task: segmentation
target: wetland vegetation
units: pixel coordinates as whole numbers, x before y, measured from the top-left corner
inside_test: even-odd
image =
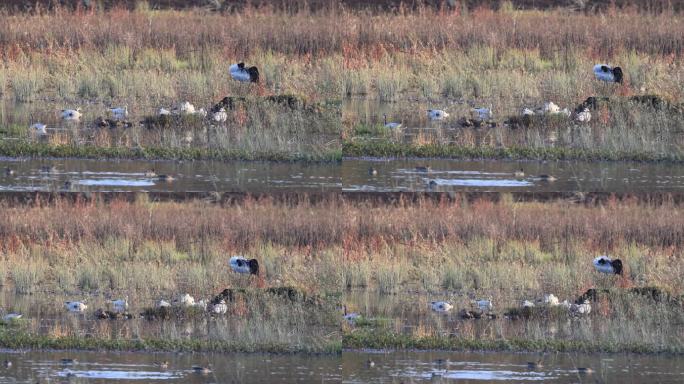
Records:
[[[356,348],[538,349],[597,351],[681,352],[683,341],[678,332],[684,313],[682,305],[681,252],[684,235],[680,207],[667,202],[660,204],[610,201],[595,205],[564,202],[541,203],[429,201],[391,205],[350,202],[334,196],[318,202],[278,202],[267,199],[223,206],[201,201],[181,203],[61,201],[2,207],[0,230],[3,262],[0,275],[7,311],[24,312],[27,337],[3,335],[15,347],[23,339],[30,345],[55,345],[60,337],[97,336],[106,344],[134,346],[136,337],[152,340],[148,348],[161,348],[153,340],[165,339],[170,349],[247,350],[334,350],[344,345]],[[158,328],[139,318],[126,326],[126,320],[96,321],[91,313],[108,298],[128,296],[137,312],[153,306],[156,300],[187,292],[196,297],[211,298],[226,287],[247,288],[244,298],[230,302],[227,317],[190,316],[191,330],[184,330],[171,319]],[[609,290],[595,299],[590,315],[574,316],[565,311],[538,312],[531,316],[510,316],[526,300],[538,301],[548,292],[574,303],[590,288]],[[257,258],[262,270],[259,278],[246,278],[230,271],[226,260],[235,253]],[[314,306],[310,300],[293,302],[259,293],[260,287],[288,287],[325,300]],[[595,272],[591,260],[601,253],[624,260],[624,276],[606,276]],[[459,311],[470,308],[475,298],[492,298],[496,319],[462,319]],[[84,298],[93,304],[79,322],[64,311],[61,302],[71,298]],[[432,313],[428,304],[435,300],[448,300],[456,309],[446,314]],[[342,322],[342,303],[363,317],[354,323]],[[645,295],[632,287],[654,287],[658,297]],[[232,347],[220,343],[230,339]]]
[[[121,148],[122,156],[136,156],[129,150],[141,147],[154,149],[161,158],[181,156],[190,149],[206,150],[202,157],[293,159],[341,159],[343,142],[355,155],[384,153],[400,156],[407,152],[441,156],[523,156],[527,158],[570,157],[619,159],[680,160],[682,156],[682,59],[683,50],[681,14],[671,12],[651,13],[630,9],[609,8],[600,14],[575,12],[565,9],[541,11],[517,11],[510,4],[495,11],[482,8],[400,10],[377,13],[338,8],[284,12],[273,8],[246,8],[239,12],[153,10],[148,8],[73,11],[66,8],[3,15],[0,30],[0,95],[10,105],[0,109],[4,136],[29,141],[28,126],[38,120],[48,123],[48,141],[57,154],[65,144]],[[54,117],[59,109],[81,106],[85,111],[81,128],[91,127],[107,106],[128,106],[134,122],[156,115],[160,107],[168,108],[187,100],[208,110],[225,96],[247,97],[245,104],[229,112],[225,126],[202,121],[176,122],[167,126],[149,125],[132,131],[92,129],[75,138]],[[276,105],[260,101],[264,95],[301,95],[310,104],[336,105],[348,98],[370,99],[390,104],[390,121],[402,122],[406,130],[398,133],[384,129],[380,114],[339,113],[339,108],[319,115],[299,110],[287,111]],[[522,127],[514,123],[524,107],[535,109],[549,100],[572,111],[589,96],[610,96],[612,102],[597,106],[589,123],[579,123],[571,118],[549,117]],[[226,67],[236,60],[259,66],[262,77],[258,86],[231,81]],[[596,81],[590,68],[599,61],[623,66],[626,80],[622,85]],[[494,119],[484,127],[463,126],[464,119],[472,117],[472,107],[491,107]],[[629,97],[651,95],[678,108],[666,109],[631,101]],[[441,123],[428,123],[424,110],[432,108],[446,109],[452,117]],[[425,146],[448,148],[425,152]],[[40,153],[40,147],[23,153]]]
[[[684,222],[679,198],[629,199],[636,185],[675,194],[679,177],[657,161],[684,161],[684,23],[673,7],[652,12],[642,7],[560,7],[546,10],[520,9],[505,1],[494,8],[399,6],[382,10],[335,6],[229,6],[229,1],[188,9],[158,9],[141,0],[119,7],[39,6],[23,12],[0,11],[0,156],[7,156],[2,183],[61,192],[0,201],[0,346],[13,349],[340,354],[346,348],[526,351],[531,352],[623,352],[684,354]],[[496,177],[531,186],[530,194],[562,191],[542,202],[517,202],[504,192],[494,201],[458,195],[457,175],[489,173],[424,158],[649,161],[649,166],[627,166],[627,177],[598,166],[580,178],[582,163],[563,165],[562,175],[543,162],[491,171]],[[106,159],[298,161],[310,171],[320,161],[324,173],[289,171],[286,179],[237,165],[209,187],[203,201],[184,194],[183,178],[214,182],[219,172],[184,161],[95,168],[99,175],[81,165],[55,166],[65,157]],[[397,169],[423,190],[444,192],[439,197],[345,196],[342,166],[345,157],[374,157],[353,172],[401,187]],[[221,194],[236,185],[256,184],[259,178],[268,179],[266,193],[288,183],[309,185],[312,195],[250,198],[248,190],[236,200]],[[120,198],[85,188],[123,180],[138,182],[139,190],[172,191],[180,201],[154,202],[143,193]],[[598,82],[591,69],[598,63],[621,66],[625,75],[622,83]],[[621,274],[600,274],[593,263],[599,254],[621,259]],[[619,183],[623,198],[585,198],[584,192]],[[258,67],[258,83],[237,81],[229,69]],[[234,269],[228,260],[236,254],[259,261],[246,272]],[[371,162],[394,158],[420,158],[421,163],[393,165]],[[113,313],[114,299],[126,300],[125,313]],[[36,158],[37,165],[13,164],[24,157]],[[126,111],[124,119],[114,117],[113,106]]]

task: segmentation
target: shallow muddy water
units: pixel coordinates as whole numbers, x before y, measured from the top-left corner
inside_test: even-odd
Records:
[[[602,162],[560,161],[556,162],[518,161],[423,159],[403,159],[345,158],[342,163],[342,175],[343,191],[374,191],[378,192],[403,191],[427,191],[442,192],[467,190],[475,191],[580,192],[614,192],[618,193],[631,192],[684,192],[684,165],[653,163],[619,162]],[[540,175],[552,175],[556,181],[546,180]],[[522,169],[523,175],[516,175]],[[370,172],[371,167],[376,173]]]
[[[662,356],[586,354],[548,354],[490,353],[435,352],[421,352],[345,351],[342,356],[343,364],[343,383],[407,383],[430,382],[468,383],[539,382],[566,383],[681,383],[684,379],[684,357]],[[528,362],[535,362],[541,359],[542,365],[532,369],[528,367]],[[577,368],[589,368],[594,372],[588,373],[580,373]]]
[[[0,355],[0,360],[13,362],[10,368],[0,368],[0,383],[112,383],[265,383],[324,383],[341,382],[341,361],[339,355],[325,355],[319,356],[297,355],[237,354],[122,353],[108,352],[30,352],[22,353],[4,350]],[[210,367],[212,372],[204,374],[194,372],[192,366]],[[169,366],[162,366],[162,362],[167,362]]]
[[[132,191],[223,192],[267,192],[272,190],[309,191],[336,191],[341,187],[339,164],[317,164],[261,162],[226,162],[204,161],[183,162],[173,161],[115,160],[63,159],[6,159],[0,159],[0,192],[5,191]],[[153,170],[156,175],[168,175],[174,177],[174,181],[166,181],[148,173]],[[7,174],[6,167],[14,171],[12,175]]]

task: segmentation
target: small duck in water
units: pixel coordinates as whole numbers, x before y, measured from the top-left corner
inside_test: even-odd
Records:
[[[209,367],[193,366],[192,368],[195,373],[206,375],[210,373],[212,373],[212,371]]]
[[[176,179],[172,176],[164,174],[162,174],[157,176],[158,180],[163,181],[170,182],[175,180]]]

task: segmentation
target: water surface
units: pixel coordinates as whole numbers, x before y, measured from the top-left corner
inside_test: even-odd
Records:
[[[316,383],[341,382],[341,361],[338,355],[311,356],[307,355],[225,354],[132,353],[68,351],[62,352],[26,352],[4,351],[0,353],[0,359],[12,362],[12,367],[0,369],[0,383],[46,383],[50,382],[125,383],[274,383]],[[205,374],[193,372],[192,366],[211,367],[212,372]],[[161,366],[161,362],[168,362],[168,366]]]
[[[338,191],[341,185],[339,164],[288,162],[246,162],[190,161],[186,162],[172,161],[61,159],[23,159],[5,158],[0,160],[0,191],[165,191],[188,192],[267,192],[273,190],[306,191]],[[170,175],[174,181],[167,181],[151,174],[152,170],[157,175]],[[13,176],[5,173],[7,167],[14,171]]]
[[[344,158],[342,165],[342,175],[343,191],[367,191],[384,192],[407,191],[432,191],[437,192],[460,191],[493,191],[510,192],[515,191],[538,192],[607,192],[626,193],[649,192],[684,192],[684,165],[679,164],[626,162],[540,161],[462,160],[438,159],[388,159],[366,158]],[[556,181],[548,181],[541,175],[552,175]],[[373,167],[377,173],[373,174],[368,171]],[[430,167],[427,172],[424,167]],[[515,174],[520,171],[524,174]]]
[[[537,354],[502,353],[422,352],[344,351],[343,356],[343,383],[417,383],[421,382],[478,383],[515,383],[538,382],[561,383],[681,383],[684,379],[684,358],[671,356],[620,355],[594,354],[566,354],[562,353],[541,355]],[[543,366],[532,369],[528,368],[528,362],[535,362],[541,359]],[[578,372],[578,368],[590,368],[594,372],[587,374]],[[369,361],[375,363],[371,367]]]

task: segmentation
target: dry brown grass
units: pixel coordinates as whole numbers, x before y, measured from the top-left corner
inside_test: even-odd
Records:
[[[682,292],[684,288],[673,265],[681,262],[684,231],[681,208],[669,203],[658,205],[610,202],[598,207],[558,203],[504,203],[478,202],[471,204],[425,202],[386,207],[346,202],[331,198],[328,202],[289,204],[272,201],[249,201],[242,204],[220,207],[201,202],[185,203],[73,203],[61,201],[52,205],[5,207],[0,213],[0,249],[8,265],[18,266],[7,280],[22,278],[23,286],[19,290],[32,290],[31,285],[41,280],[56,283],[75,266],[78,277],[65,286],[81,285],[126,290],[148,289],[156,292],[183,287],[196,291],[220,289],[235,278],[226,272],[226,260],[231,254],[244,253],[260,259],[265,268],[264,281],[290,284],[313,290],[336,291],[345,286],[367,286],[390,292],[419,283],[428,290],[438,287],[487,288],[521,286],[528,290],[553,285],[571,293],[603,281],[592,273],[591,258],[604,253],[623,258],[630,269],[628,276],[636,284],[660,285],[674,292]],[[155,268],[158,281],[144,285],[138,280],[146,277],[133,272],[139,267]]]
[[[118,201],[107,203],[94,201],[73,203],[65,200],[31,206],[5,206],[0,212],[0,243],[5,251],[17,246],[48,242],[102,242],[109,238],[124,237],[134,243],[153,241],[197,242],[202,239],[217,240],[234,250],[264,243],[286,246],[322,248],[345,244],[356,246],[370,243],[467,241],[479,238],[487,238],[497,241],[539,241],[550,244],[566,241],[579,241],[593,244],[596,248],[608,251],[617,246],[635,244],[653,247],[684,247],[684,224],[681,208],[671,203],[656,204],[610,201],[598,207],[560,202],[556,203],[499,203],[481,200],[471,203],[422,201],[415,204],[408,202],[395,206],[378,206],[364,203],[346,202],[334,196],[326,201],[315,203],[285,203],[269,199],[219,207],[203,202],[179,203],[133,203]]]
[[[51,13],[8,15],[0,16],[0,49],[5,60],[12,60],[28,52],[39,51],[49,54],[66,54],[75,49],[89,49],[104,50],[108,47],[124,45],[135,51],[151,48],[160,49],[174,49],[183,57],[208,48],[222,50],[227,57],[242,57],[258,51],[269,51],[300,55],[323,55],[344,52],[352,68],[357,60],[382,59],[389,50],[417,52],[446,49],[464,50],[474,46],[489,46],[499,52],[504,49],[539,49],[543,57],[551,57],[578,49],[597,57],[608,57],[629,51],[659,55],[682,55],[684,30],[679,14],[653,15],[631,11],[616,11],[603,15],[591,15],[561,11],[539,12],[499,12],[483,9],[464,14],[458,12],[446,13],[437,10],[423,9],[417,12],[378,14],[339,10],[289,13],[274,11],[268,8],[256,9],[248,8],[239,13],[223,14],[200,11],[132,11],[117,9],[104,12],[72,12],[61,8]]]

